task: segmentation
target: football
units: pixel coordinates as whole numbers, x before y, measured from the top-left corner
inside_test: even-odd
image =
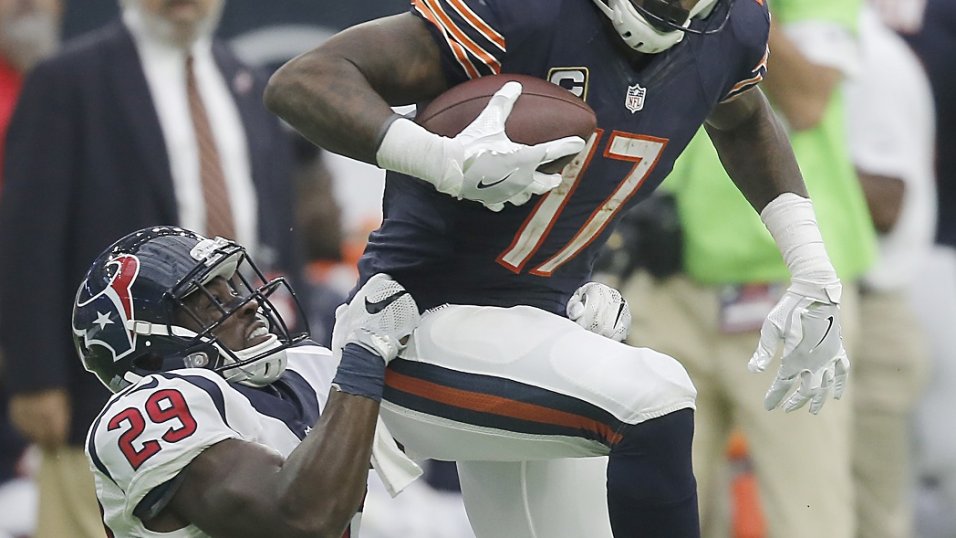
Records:
[[[593,110],[581,99],[562,87],[539,78],[516,74],[500,74],[480,77],[455,86],[438,96],[419,111],[415,121],[431,132],[448,137],[455,137],[478,116],[488,103],[493,94],[507,82],[513,80],[522,84],[522,91],[505,123],[505,132],[513,142],[530,145],[575,135],[587,140],[596,129],[596,116]],[[542,166],[540,170],[547,173],[560,172],[573,156]]]

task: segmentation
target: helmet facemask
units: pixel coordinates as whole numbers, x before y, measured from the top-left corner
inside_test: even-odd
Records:
[[[280,377],[286,366],[286,348],[304,339],[306,335],[293,336],[273,298],[283,294],[292,298],[303,320],[303,315],[292,290],[284,278],[268,279],[248,258],[243,249],[234,243],[218,239],[213,244],[201,243],[193,249],[193,255],[205,260],[182,279],[169,293],[174,309],[175,326],[171,327],[174,332],[192,338],[181,358],[183,367],[204,367],[220,373],[225,379],[257,387],[268,385]],[[250,334],[235,335],[236,327],[244,329],[248,326],[255,327]],[[248,339],[258,340],[250,346]]]

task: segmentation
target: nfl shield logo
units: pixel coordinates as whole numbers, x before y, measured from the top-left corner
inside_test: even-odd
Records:
[[[642,110],[646,94],[646,89],[638,84],[628,87],[625,105],[628,110],[632,113]]]

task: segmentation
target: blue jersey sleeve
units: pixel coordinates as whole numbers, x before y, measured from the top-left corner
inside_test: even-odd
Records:
[[[724,100],[732,98],[759,84],[767,72],[767,64],[770,52],[768,44],[770,25],[770,14],[765,0],[738,0],[733,8],[740,11],[731,18],[731,29],[743,50],[741,61],[733,81],[724,94]]]
[[[448,82],[452,85],[482,76],[501,73],[508,60],[510,51],[519,50],[526,52],[528,42],[546,42],[550,40],[549,30],[563,0],[526,0],[519,2],[511,0],[412,0],[411,12],[426,21],[443,53],[443,65]]]

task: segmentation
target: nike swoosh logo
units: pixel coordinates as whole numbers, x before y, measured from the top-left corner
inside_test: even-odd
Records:
[[[509,179],[514,172],[514,170],[502,178],[496,181],[488,183],[484,182],[484,180],[479,181],[476,187],[479,189],[484,189],[492,187],[502,183]]]
[[[365,306],[368,313],[373,315],[381,312],[391,304],[403,296],[408,294],[407,290],[403,290],[376,302],[371,302],[366,296],[365,301]]]
[[[621,320],[621,316],[624,310],[626,304],[622,299],[622,302],[620,303],[618,312],[615,319],[614,326],[616,326]]]
[[[821,338],[819,342],[813,347],[811,351],[816,349],[820,345],[821,345],[828,335],[833,326],[834,322],[834,317],[829,315],[827,319],[828,321],[828,327],[824,334]]]

